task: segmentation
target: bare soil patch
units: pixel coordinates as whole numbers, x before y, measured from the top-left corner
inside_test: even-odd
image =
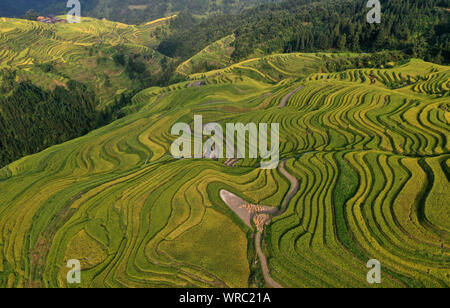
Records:
[[[282,108],[285,107],[290,98],[299,91],[303,89],[304,87],[303,85],[298,88],[294,90],[285,96],[282,100],[279,106]]]

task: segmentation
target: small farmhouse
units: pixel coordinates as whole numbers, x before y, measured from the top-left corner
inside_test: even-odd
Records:
[[[57,17],[51,15],[46,17],[42,16],[37,17],[37,21],[49,24],[64,23],[68,22],[67,21],[66,19],[61,19]]]

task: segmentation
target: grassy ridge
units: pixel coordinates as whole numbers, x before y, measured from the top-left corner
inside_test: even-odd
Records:
[[[224,68],[228,66],[232,63],[231,59],[231,55],[234,50],[233,43],[235,40],[234,35],[230,35],[208,46],[203,50],[197,54],[181,64],[180,64],[176,71],[181,74],[188,75],[201,72],[206,72],[215,69],[219,69]]]
[[[415,60],[408,64],[390,69],[363,69],[328,74],[322,70],[321,57],[315,54],[290,54],[254,59],[219,70],[190,76],[192,80],[165,88],[150,88],[135,96],[128,116],[85,136],[14,162],[0,171],[0,211],[0,286],[67,286],[65,264],[68,259],[79,258],[83,265],[82,287],[154,287],[158,286],[187,287],[195,286],[240,287],[252,286],[254,251],[248,248],[250,232],[220,199],[219,189],[226,189],[255,204],[279,206],[289,190],[289,184],[279,170],[261,170],[257,160],[240,160],[235,167],[227,167],[224,160],[174,160],[168,152],[174,137],[170,135],[171,125],[183,121],[192,122],[194,114],[202,114],[205,122],[280,122],[281,157],[287,160],[286,169],[299,180],[300,188],[283,215],[274,219],[266,236],[266,247],[272,277],[284,286],[301,287],[366,287],[367,260],[374,258],[383,262],[383,287],[424,286],[448,287],[450,263],[450,214],[443,201],[449,198],[448,165],[450,154],[447,137],[450,133],[448,103],[449,68]],[[192,81],[205,80],[206,86],[192,86]],[[287,95],[286,108],[279,107]],[[401,84],[393,88],[392,82]]]

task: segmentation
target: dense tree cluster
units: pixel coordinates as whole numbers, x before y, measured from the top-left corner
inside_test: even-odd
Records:
[[[278,4],[261,6],[254,9],[247,10],[240,15],[232,16],[219,16],[202,21],[190,26],[191,20],[184,15],[180,16],[178,21],[172,25],[172,35],[162,41],[158,49],[162,53],[174,57],[188,58],[209,44],[233,32],[236,36],[234,60],[244,59],[258,50],[266,54],[277,52],[291,52],[338,51],[371,52],[386,50],[401,50],[410,55],[439,63],[450,63],[450,39],[449,4],[449,0],[382,0],[382,22],[378,24],[368,24],[366,17],[369,10],[366,6],[366,1],[354,0],[289,0]]]
[[[57,87],[52,91],[47,91],[27,81],[15,83],[15,72],[3,72],[2,86],[0,90],[0,129],[2,133],[0,137],[0,167],[19,158],[42,150],[52,145],[66,141],[85,134],[91,130],[104,124],[109,120],[110,116],[96,110],[97,102],[95,94],[82,84],[75,81],[69,81],[66,87]]]
[[[168,61],[167,58],[162,58],[160,62],[161,68],[157,71],[151,71],[145,63],[152,57],[144,53],[142,54],[127,54],[123,48],[118,47],[112,57],[116,65],[124,68],[127,75],[130,79],[134,81],[135,86],[133,90],[136,91],[142,90],[151,86],[166,86],[173,83],[181,81],[183,77],[174,74],[179,61]]]
[[[25,19],[34,21],[37,20],[37,19],[39,15],[35,10],[31,9],[26,12],[26,14],[22,17]]]
[[[323,62],[324,70],[328,72],[341,72],[346,70],[366,68],[375,68],[379,69],[392,67],[392,65],[399,65],[404,64],[408,62],[408,56],[402,52],[398,51],[386,51],[370,54],[362,54],[355,56],[345,57],[332,54],[330,55],[323,55],[322,58]]]

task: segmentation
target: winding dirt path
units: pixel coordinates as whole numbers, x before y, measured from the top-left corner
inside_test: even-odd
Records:
[[[280,171],[289,181],[291,185],[290,189],[284,200],[280,209],[278,210],[272,207],[260,206],[260,211],[257,213],[251,213],[241,206],[246,201],[225,190],[220,191],[220,195],[222,199],[244,222],[248,226],[252,229],[251,221],[254,216],[261,213],[270,215],[271,219],[281,215],[286,211],[288,205],[299,189],[299,183],[296,178],[286,171],[285,167],[286,161],[282,161],[280,165]],[[261,263],[262,272],[267,285],[273,288],[283,288],[280,284],[273,279],[270,274],[270,270],[268,266],[267,258],[264,254],[261,247],[262,237],[262,230],[257,230],[255,238],[255,245],[256,251]]]
[[[288,179],[291,185],[290,191],[289,192],[283,203],[281,208],[277,216],[283,214],[286,210],[289,203],[295,195],[299,190],[299,183],[297,179],[285,170],[286,161],[282,161],[280,168],[281,173]]]
[[[303,89],[304,87],[303,85],[298,88],[294,90],[288,94],[282,99],[280,104],[279,106],[280,108],[284,108],[291,97],[299,91]]]
[[[261,242],[262,232],[258,231],[255,237],[255,243],[256,251],[260,260],[263,274],[266,284],[273,288],[283,288],[282,286],[271,277],[266,257],[262,251],[261,246]]]

